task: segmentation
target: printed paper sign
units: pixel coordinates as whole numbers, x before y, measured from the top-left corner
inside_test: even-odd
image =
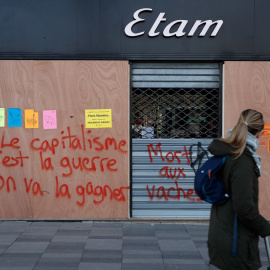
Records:
[[[4,127],[5,125],[5,108],[0,108],[0,127]]]
[[[259,142],[260,146],[266,146],[266,142],[262,141]]]
[[[25,128],[39,128],[39,124],[38,113],[31,109],[27,110],[25,110]]]
[[[57,123],[56,110],[44,110],[43,113],[43,129],[57,129]]]
[[[86,128],[111,128],[112,126],[112,118],[111,109],[96,109],[92,110],[88,109],[90,110],[85,110],[85,124]]]
[[[8,127],[22,127],[22,123],[21,110],[20,108],[8,108]]]
[[[263,132],[262,137],[270,137],[270,124],[266,124],[265,123]]]

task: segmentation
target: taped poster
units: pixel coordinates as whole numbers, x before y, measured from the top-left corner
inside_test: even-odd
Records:
[[[27,109],[29,110],[25,110],[25,128],[39,128],[39,125],[38,112],[36,112],[32,109]]]
[[[22,127],[22,123],[21,110],[20,108],[8,108],[8,127]]]
[[[85,111],[85,127],[88,128],[112,128],[112,116],[111,109],[88,109],[86,110]]]
[[[263,132],[262,137],[270,137],[270,124],[266,124],[265,123]]]
[[[43,113],[43,129],[57,129],[57,123],[56,110],[44,110]]]
[[[0,108],[0,127],[4,127],[5,125],[5,108]]]

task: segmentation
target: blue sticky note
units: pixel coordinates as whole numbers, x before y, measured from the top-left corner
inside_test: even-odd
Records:
[[[22,127],[22,118],[21,109],[17,108],[8,108],[8,127]]]

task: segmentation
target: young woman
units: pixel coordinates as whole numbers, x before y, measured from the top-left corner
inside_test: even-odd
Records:
[[[255,153],[259,146],[259,139],[262,134],[264,126],[263,116],[260,112],[250,109],[242,112],[236,126],[230,130],[226,139],[214,139],[208,148],[210,153],[217,156],[228,156],[224,166],[221,172],[225,185],[226,191],[230,195],[231,199],[226,203],[221,205],[212,205],[209,230],[208,239],[208,250],[211,264],[223,270],[258,270],[261,266],[258,244],[259,236],[264,237],[270,235],[270,224],[264,217],[260,215],[258,208],[258,178],[261,174],[260,157]],[[234,226],[237,226],[237,236],[234,232]],[[237,237],[236,241],[233,241],[233,236]],[[232,246],[237,243],[236,249]],[[233,255],[233,249],[237,252]]]

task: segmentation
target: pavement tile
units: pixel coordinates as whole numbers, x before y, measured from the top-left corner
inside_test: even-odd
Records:
[[[49,244],[49,242],[16,242],[14,243],[6,249],[5,253],[43,253],[46,249]]]
[[[125,236],[136,236],[140,237],[141,236],[146,237],[144,236],[148,237],[152,237],[151,236],[155,237],[156,235],[154,230],[127,230],[129,231],[124,231],[123,234]]]
[[[176,264],[170,265],[172,264],[166,264],[166,270],[209,270],[209,266],[204,264],[205,265],[201,264],[199,265],[197,264],[184,264],[186,265],[180,264]],[[214,268],[212,269],[214,270]]]
[[[159,245],[161,249],[161,250],[165,250],[182,251],[196,251],[197,249],[193,241],[191,240],[158,240]]]
[[[123,234],[123,232],[122,227],[115,227],[111,228],[105,227],[95,227],[91,229],[90,236],[117,236],[122,236]]]
[[[55,234],[57,236],[73,235],[74,236],[88,236],[90,233],[90,229],[88,230],[80,230],[82,229],[77,230],[73,229],[74,230],[70,229],[61,229],[60,231],[60,229],[56,231]]]
[[[31,269],[34,270],[78,270],[78,266],[75,267],[71,266],[56,266],[58,267],[47,265],[49,266],[45,265],[47,266],[36,266],[33,268]],[[14,269],[14,268],[11,270],[17,270],[19,269]],[[21,270],[20,268],[19,270]]]
[[[89,263],[120,263],[122,262],[122,258],[85,258],[85,257],[81,259],[81,262],[84,263],[84,262]]]
[[[36,268],[30,267],[23,267],[25,266],[17,267],[13,267],[3,266],[5,267],[0,266],[0,270],[32,270]]]
[[[92,226],[93,228],[98,227],[108,227],[112,228],[117,227],[121,227],[121,228],[123,227],[123,223],[119,222],[94,222]]]
[[[89,236],[88,239],[123,239],[123,237],[121,236]]]
[[[32,222],[30,225],[30,226],[34,226],[38,227],[39,226],[51,228],[49,227],[59,227],[64,223],[60,221],[34,221],[36,222]]]
[[[166,270],[165,265],[163,264],[156,264],[148,263],[150,264],[144,263],[123,263],[122,265],[122,269],[120,270],[141,270],[145,269],[157,270]]]
[[[3,226],[15,227],[27,227],[31,225],[32,223],[33,222],[23,221],[2,221],[0,225],[0,229]]]
[[[44,267],[57,269],[60,268],[64,268],[68,269],[70,268],[74,268],[78,267],[79,263],[80,262],[72,262],[68,261],[64,262],[46,261],[48,262],[38,262],[35,266],[35,268],[42,267],[40,268]]]
[[[41,253],[5,253],[1,254],[0,258],[27,258],[25,259],[30,258],[41,258],[39,257],[43,254]]]
[[[123,259],[122,263],[123,262],[125,264],[129,263],[134,264],[140,264],[138,263],[145,264],[162,264],[163,266],[163,260],[161,259],[155,259],[149,258],[147,259]]]
[[[1,226],[0,228],[0,232],[2,235],[8,232],[13,234],[17,234],[15,233],[19,234],[25,231],[27,227],[23,226],[14,226],[14,227],[11,225],[4,225],[6,226]]]
[[[0,245],[0,255],[6,251],[6,249],[10,246],[8,245]]]
[[[82,255],[82,258],[122,258],[122,250],[85,250]]]
[[[60,230],[69,230],[82,231],[86,231],[84,230],[88,231],[92,228],[93,222],[63,222],[59,229]]]
[[[180,259],[164,259],[164,263],[167,264],[177,264],[182,265],[191,264],[204,265],[205,263],[205,261],[201,259],[191,259],[184,258]],[[200,269],[199,266],[198,269]]]
[[[138,229],[153,229],[155,228],[155,224],[146,222],[147,223],[143,223],[137,222],[134,223],[130,222],[132,223],[126,222],[128,223],[123,223],[123,228],[126,229],[130,228],[133,229],[131,228]]]
[[[68,242],[83,242],[85,243],[87,241],[88,237],[88,235],[83,236],[79,235],[66,235],[62,236],[56,235],[52,238],[51,242],[63,242],[61,243]]]
[[[200,252],[196,251],[170,251],[164,252],[166,251],[162,252],[162,255],[164,259],[202,259]]]
[[[18,254],[8,253],[10,254],[5,253],[7,254],[2,254],[2,256],[0,256],[0,266],[3,267],[33,267],[39,259],[41,254],[24,254],[16,253]]]
[[[156,236],[134,236],[130,235],[132,236],[127,236],[123,235],[122,239],[125,240],[123,239],[128,239],[133,240],[131,239],[139,240],[139,239],[147,241],[150,240],[157,240]]]
[[[42,256],[38,261],[38,263],[49,263],[47,262],[51,263],[55,262],[56,263],[77,263],[78,265],[79,261],[80,263],[81,257],[63,257],[59,256],[55,257],[44,257]]]
[[[28,261],[14,260],[16,259],[10,260],[4,260],[0,259],[0,263],[1,267],[6,267],[6,268],[10,267],[14,267],[15,269],[15,267],[20,269],[22,267],[34,267],[34,266],[36,263],[36,261]]]
[[[124,240],[123,238],[123,243],[126,244],[142,243],[144,244],[147,243],[158,244],[158,242],[156,238],[147,238],[149,239],[141,238],[125,238]]]
[[[124,254],[161,254],[161,253],[160,249],[154,249],[156,250],[150,249],[152,250],[146,249],[135,249],[125,250],[125,249],[121,252]]]
[[[121,263],[97,263],[81,262],[79,265],[78,270],[121,270],[124,268],[121,268]]]
[[[122,240],[116,239],[90,239],[88,240],[87,240],[85,248],[87,250],[122,250]]]
[[[162,258],[161,254],[123,254],[123,259],[162,259]]]
[[[50,242],[52,237],[51,236],[35,235],[31,235],[33,234],[27,235],[23,234],[21,235],[17,238],[16,242]]]
[[[64,242],[59,243],[55,242],[49,244],[46,250],[46,253],[53,253],[51,252],[60,253],[75,253],[82,252],[84,248],[85,244],[86,243],[79,243],[74,242],[70,243]]]
[[[67,258],[71,258],[75,260],[80,260],[82,256],[82,253],[81,252],[77,253],[59,253],[55,252],[49,253],[51,252],[46,252],[42,254],[41,258],[50,258],[48,259],[60,258],[64,260]]]

